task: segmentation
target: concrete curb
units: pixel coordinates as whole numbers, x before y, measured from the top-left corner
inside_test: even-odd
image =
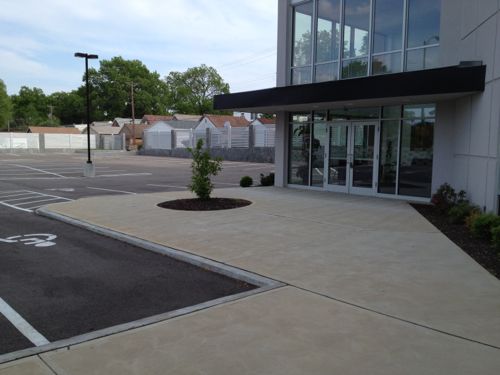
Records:
[[[57,341],[41,346],[0,355],[0,364],[58,349],[65,348],[92,340],[146,326],[205,309],[262,293],[286,286],[284,283],[259,275],[183,251],[167,247],[119,232],[101,227],[63,215],[55,213],[45,208],[36,209],[36,214],[70,224],[126,243],[182,261],[213,272],[257,286],[258,288],[245,292],[219,298],[165,313],[118,325],[70,338]]]

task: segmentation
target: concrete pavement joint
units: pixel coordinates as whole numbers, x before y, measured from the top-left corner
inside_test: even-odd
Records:
[[[41,361],[54,375],[58,375],[58,373],[48,364],[44,358],[39,355],[36,356],[41,360]]]
[[[494,345],[455,334],[445,331],[423,324],[412,321],[393,315],[376,310],[366,307],[344,300],[337,298],[318,292],[292,284],[287,285],[301,290],[307,292],[347,305],[386,317],[405,323],[436,332],[442,334],[463,340],[477,344],[495,349],[500,350],[499,346]]]

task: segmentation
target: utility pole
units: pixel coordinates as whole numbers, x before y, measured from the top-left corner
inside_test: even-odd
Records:
[[[135,84],[132,82],[130,83],[131,89],[131,102],[132,122],[132,144],[135,149],[136,142],[135,135],[135,112],[134,93],[134,88]]]

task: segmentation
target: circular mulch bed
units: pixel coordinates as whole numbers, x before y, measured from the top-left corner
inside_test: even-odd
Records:
[[[207,200],[203,200],[194,198],[192,199],[180,199],[176,200],[168,201],[158,204],[159,207],[168,209],[190,211],[204,211],[225,210],[238,208],[247,206],[251,204],[252,202],[243,199],[223,198],[211,198]]]

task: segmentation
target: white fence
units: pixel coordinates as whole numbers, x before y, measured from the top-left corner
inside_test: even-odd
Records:
[[[27,133],[0,133],[0,151],[15,150],[34,150],[41,151],[46,150],[65,149],[74,150],[87,148],[87,134],[49,134]],[[112,136],[113,139],[103,140],[104,149],[114,150],[123,148],[122,136]],[[91,134],[90,137],[90,144],[92,149],[96,149],[96,136]]]
[[[275,129],[262,126],[255,127],[238,128],[208,129],[198,130],[190,130],[144,131],[144,148],[147,150],[165,150],[180,149],[194,146],[200,138],[203,140],[205,146],[212,148],[239,148],[262,147],[274,147],[275,139]]]

